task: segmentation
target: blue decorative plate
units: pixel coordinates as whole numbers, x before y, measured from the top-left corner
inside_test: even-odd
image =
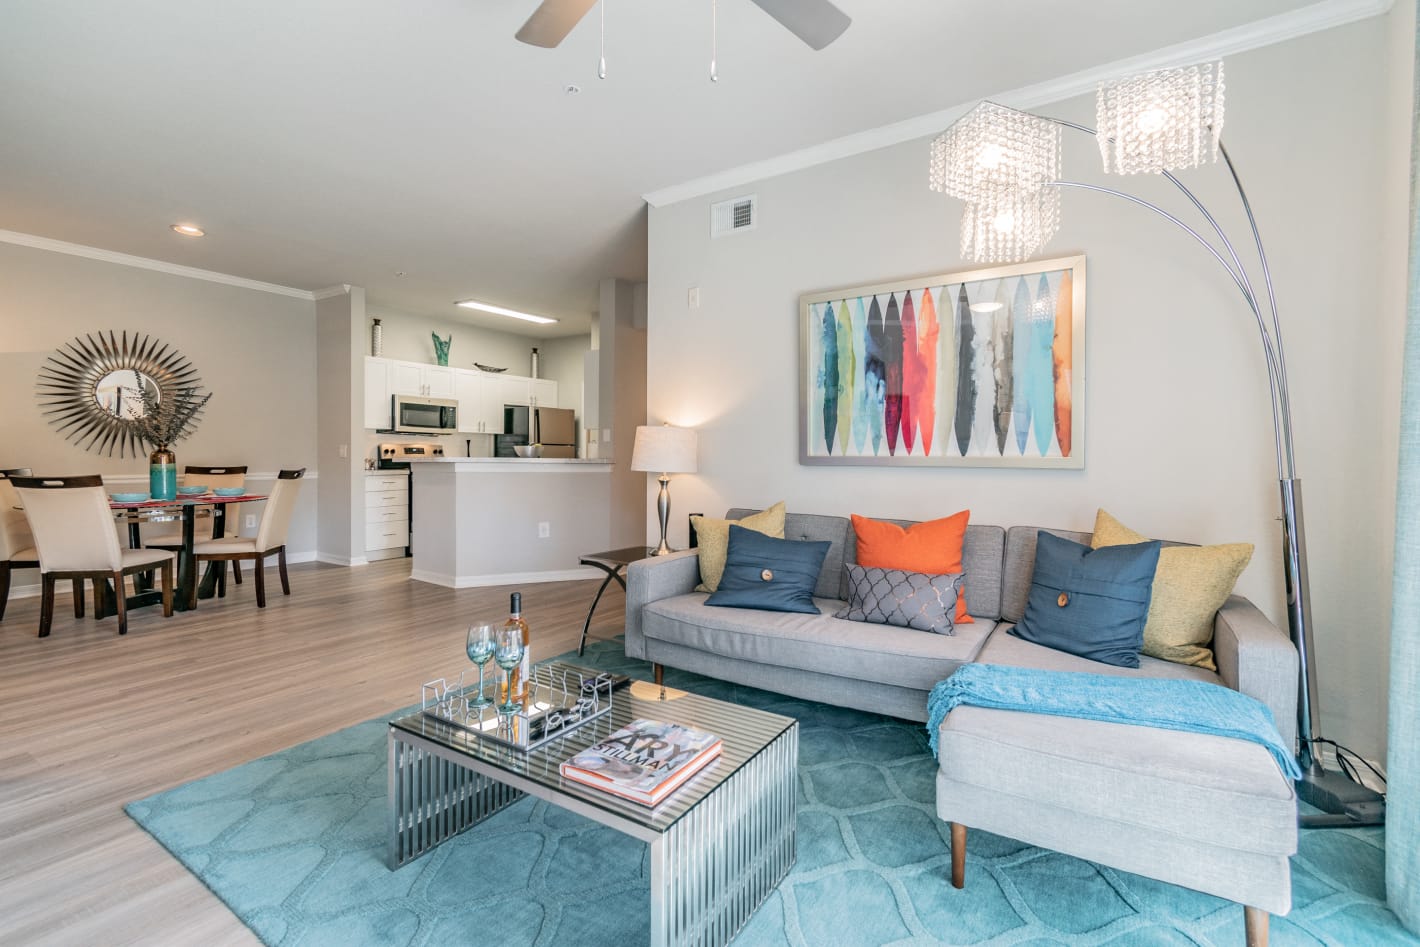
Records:
[[[113,501],[121,503],[128,503],[145,502],[149,500],[149,493],[116,493],[111,494]]]
[[[208,491],[207,485],[194,485],[192,486],[178,486],[177,491],[180,495],[191,496],[202,495]]]
[[[228,497],[235,496],[239,496],[243,495],[245,491],[245,487],[219,487],[213,489],[213,493],[218,496]]]

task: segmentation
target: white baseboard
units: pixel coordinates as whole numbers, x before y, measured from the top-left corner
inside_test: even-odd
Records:
[[[577,569],[497,574],[474,576],[454,576],[415,569],[411,570],[410,579],[455,589],[582,580],[604,577],[604,572],[591,568],[577,568]]]
[[[1325,744],[1321,744],[1317,753],[1324,768],[1331,773],[1339,773],[1343,772],[1337,761],[1337,756],[1335,748]],[[1386,790],[1384,784],[1369,770],[1364,766],[1356,766],[1355,769],[1359,771],[1360,781],[1364,786],[1376,792],[1384,794]],[[1376,761],[1363,758],[1371,766],[1375,767],[1379,772],[1384,773],[1384,768]]]
[[[352,567],[368,565],[368,560],[364,556],[354,557],[345,557],[323,552],[310,553],[308,559],[334,565]]]

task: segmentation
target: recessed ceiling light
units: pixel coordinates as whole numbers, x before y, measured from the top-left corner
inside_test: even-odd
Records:
[[[172,230],[182,235],[192,237],[199,237],[204,236],[204,231],[195,225],[182,223],[176,223],[171,225]]]
[[[578,95],[581,91],[580,86],[573,84],[568,84],[564,86],[565,95]]]
[[[492,313],[539,324],[551,324],[560,321],[554,318],[530,314],[487,304],[473,300],[457,301],[458,306]]]

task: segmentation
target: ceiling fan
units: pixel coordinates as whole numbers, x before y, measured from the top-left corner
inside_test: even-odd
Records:
[[[814,50],[821,50],[839,37],[851,23],[851,19],[828,0],[750,0]],[[557,46],[599,0],[544,0],[515,35],[517,39],[527,44],[548,48]]]

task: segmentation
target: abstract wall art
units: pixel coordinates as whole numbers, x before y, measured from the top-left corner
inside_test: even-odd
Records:
[[[977,466],[1083,468],[1085,257],[1081,255],[803,295],[800,300],[801,336],[800,462],[805,464]]]

